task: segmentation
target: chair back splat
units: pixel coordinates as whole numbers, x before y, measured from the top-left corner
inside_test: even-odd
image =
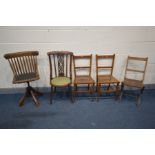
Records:
[[[50,67],[50,79],[53,79],[55,77],[68,77],[72,79],[72,57],[73,53],[68,51],[51,51],[53,52],[48,52],[49,61]]]

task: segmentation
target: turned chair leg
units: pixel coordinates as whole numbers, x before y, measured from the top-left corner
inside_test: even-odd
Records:
[[[100,95],[101,97],[101,84],[97,84],[97,103],[99,100]]]
[[[50,104],[52,104],[53,96],[53,86],[51,86],[50,99]]]
[[[73,94],[72,88],[71,85],[68,85],[69,93],[70,93],[70,97],[71,103],[74,103]]]
[[[116,88],[116,99],[117,101],[120,95],[119,94],[119,83],[117,83]]]
[[[141,102],[141,95],[143,94],[144,88],[144,86],[140,91],[140,93],[138,97],[137,98],[137,104],[136,104],[138,108],[140,106]]]

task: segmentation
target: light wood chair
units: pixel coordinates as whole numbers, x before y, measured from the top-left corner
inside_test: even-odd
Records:
[[[95,82],[91,76],[92,62],[92,54],[90,55],[81,55],[75,56],[75,55],[73,56],[74,66],[74,89],[73,91],[74,97],[76,93],[90,93],[92,97],[92,93],[94,93],[94,88]],[[87,61],[88,59],[88,65],[76,65],[78,64],[75,62],[79,60],[83,60]],[[88,87],[88,89],[86,90],[78,89],[79,84],[80,85],[87,85]],[[87,70],[88,71],[87,75],[78,75],[79,73],[83,71],[83,70]],[[93,101],[93,96],[92,99]]]
[[[9,53],[4,55],[4,57],[8,60],[13,73],[13,84],[27,83],[28,86],[27,87],[26,91],[24,95],[20,100],[19,102],[19,106],[23,106],[25,101],[27,97],[32,96],[32,98],[36,106],[40,106],[38,105],[40,104],[36,96],[41,95],[43,94],[32,88],[29,83],[32,81],[39,80],[40,77],[39,77],[37,61],[37,57],[39,53],[38,51],[22,51],[24,52]]]
[[[120,81],[116,79],[113,75],[114,62],[115,58],[115,54],[113,55],[96,55],[96,73],[97,89],[97,94],[98,92],[97,100],[99,100],[99,95],[100,97],[102,93],[115,93],[117,98],[119,94],[119,85]],[[100,62],[104,62],[106,60],[111,61],[110,64],[111,65],[102,64],[101,66]],[[102,89],[102,87],[103,86],[107,89]],[[108,71],[107,73],[103,73],[106,71]],[[99,72],[103,71],[102,72],[102,73]]]
[[[47,53],[49,59],[50,71],[50,83],[51,87],[50,100],[51,105],[52,103],[53,93],[56,92],[56,87],[63,88],[63,91],[65,87],[68,87],[69,91],[71,95],[71,100],[73,103],[72,92],[71,86],[72,82],[72,65],[73,53],[68,51],[52,51]]]
[[[144,80],[147,64],[148,60],[147,56],[146,58],[137,57],[133,57],[129,56],[128,55],[127,62],[125,73],[124,81],[122,82],[121,91],[120,99],[122,99],[122,96],[125,95],[133,96],[137,97],[137,106],[139,106],[141,101],[139,100],[141,100],[141,96],[144,90]],[[125,94],[124,89],[125,85],[127,87],[137,88],[140,89],[140,93],[137,95],[126,93]]]

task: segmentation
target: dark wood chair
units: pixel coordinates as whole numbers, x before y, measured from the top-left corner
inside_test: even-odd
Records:
[[[102,93],[115,93],[117,98],[119,94],[119,82],[120,84],[119,80],[116,79],[113,75],[114,62],[115,58],[115,54],[113,55],[96,55],[96,77],[97,87],[97,91],[98,95],[97,100],[99,100],[99,95],[100,97]],[[105,64],[101,64],[106,60],[109,62],[108,65],[104,63]],[[102,86],[105,86],[106,89],[102,89]],[[110,66],[109,64],[110,62]]]
[[[50,51],[52,52],[48,52],[47,54],[49,58],[50,72],[50,83],[51,87],[50,100],[51,105],[52,103],[53,93],[56,92],[56,87],[62,88],[67,87],[68,87],[71,95],[71,100],[73,103],[72,92],[71,86],[72,82],[72,65],[73,53],[68,51]]]
[[[121,91],[120,99],[122,99],[122,96],[125,95],[133,96],[137,98],[137,106],[141,105],[140,104],[140,102],[141,96],[144,90],[144,79],[147,65],[148,59],[149,58],[134,57],[128,56],[127,61],[127,63],[125,73],[124,81],[122,82]],[[125,86],[127,87],[136,88],[140,90],[140,93],[136,95],[135,94],[127,93],[124,92],[124,88]]]
[[[19,102],[19,106],[23,106],[25,101],[27,97],[32,96],[32,98],[36,106],[39,106],[40,103],[36,97],[36,95],[41,95],[43,94],[36,90],[35,90],[31,87],[29,83],[32,81],[39,80],[39,76],[37,62],[38,51],[26,51],[22,52],[10,53],[4,55],[4,57],[8,60],[13,73],[13,84],[27,83],[28,86],[24,95],[20,100]]]
[[[74,66],[74,89],[73,91],[74,97],[76,93],[90,93],[92,97],[92,93],[94,93],[94,88],[95,82],[91,76],[92,62],[92,54],[90,55],[81,55],[75,56],[75,55],[73,56]],[[82,60],[87,61],[88,59],[88,64],[86,65],[77,65],[76,61],[79,61],[77,60]],[[78,85],[87,85],[88,87],[88,89],[86,90],[78,89]],[[77,74],[83,71],[81,70],[86,70],[89,71],[85,74],[87,75],[79,75]],[[93,101],[93,96],[92,99]],[[79,62],[78,64],[80,64]]]

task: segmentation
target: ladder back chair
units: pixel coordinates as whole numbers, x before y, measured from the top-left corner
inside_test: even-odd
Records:
[[[92,62],[92,54],[90,55],[79,55],[75,56],[75,55],[73,56],[74,66],[74,89],[73,91],[74,97],[76,93],[90,93],[92,97],[92,93],[94,93],[94,88],[95,82],[91,76]],[[88,64],[84,65],[78,65],[75,63],[79,60],[89,61],[88,62]],[[86,85],[89,87],[87,88],[89,89],[85,90],[78,89],[78,85]],[[87,71],[86,75],[79,75],[77,74],[83,71],[86,70],[87,70]],[[92,99],[93,101],[93,96]],[[80,64],[79,62],[78,64]]]
[[[50,98],[50,102],[52,105],[53,93],[56,92],[56,87],[63,88],[68,87],[69,90],[71,95],[71,100],[73,103],[72,94],[71,86],[72,82],[72,65],[73,53],[68,51],[52,51],[47,53],[49,59],[50,71],[50,81],[51,89]],[[63,90],[65,90],[64,88]]]
[[[116,79],[113,75],[113,71],[115,58],[115,54],[111,55],[96,55],[96,73],[97,91],[98,95],[97,100],[99,100],[99,95],[100,97],[102,93],[115,93],[116,97],[118,97],[119,93],[119,82],[120,84],[119,80]],[[105,89],[102,89],[102,86],[105,86]],[[102,74],[101,72],[102,70]]]
[[[145,76],[145,74],[148,60],[147,56],[146,58],[138,57],[136,57],[128,56],[127,61],[125,72],[125,75],[123,83],[122,81],[121,92],[120,99],[122,99],[122,96],[125,95],[133,96],[137,97],[137,106],[139,106],[141,101],[139,100],[141,100],[141,96],[144,90],[144,82],[143,84]],[[140,93],[136,95],[127,93],[124,92],[124,86],[129,87],[131,87],[136,88],[140,90]]]
[[[32,96],[32,98],[36,106],[40,106],[38,105],[40,104],[36,96],[38,95],[42,95],[42,93],[41,93],[30,86],[30,82],[37,80],[39,80],[40,77],[39,77],[37,61],[37,57],[39,54],[39,52],[37,51],[22,51],[24,52],[9,53],[4,55],[4,58],[8,60],[9,63],[13,73],[13,84],[27,83],[28,86],[27,87],[26,91],[24,95],[20,100],[19,102],[19,106],[23,106],[25,101],[27,97]]]

